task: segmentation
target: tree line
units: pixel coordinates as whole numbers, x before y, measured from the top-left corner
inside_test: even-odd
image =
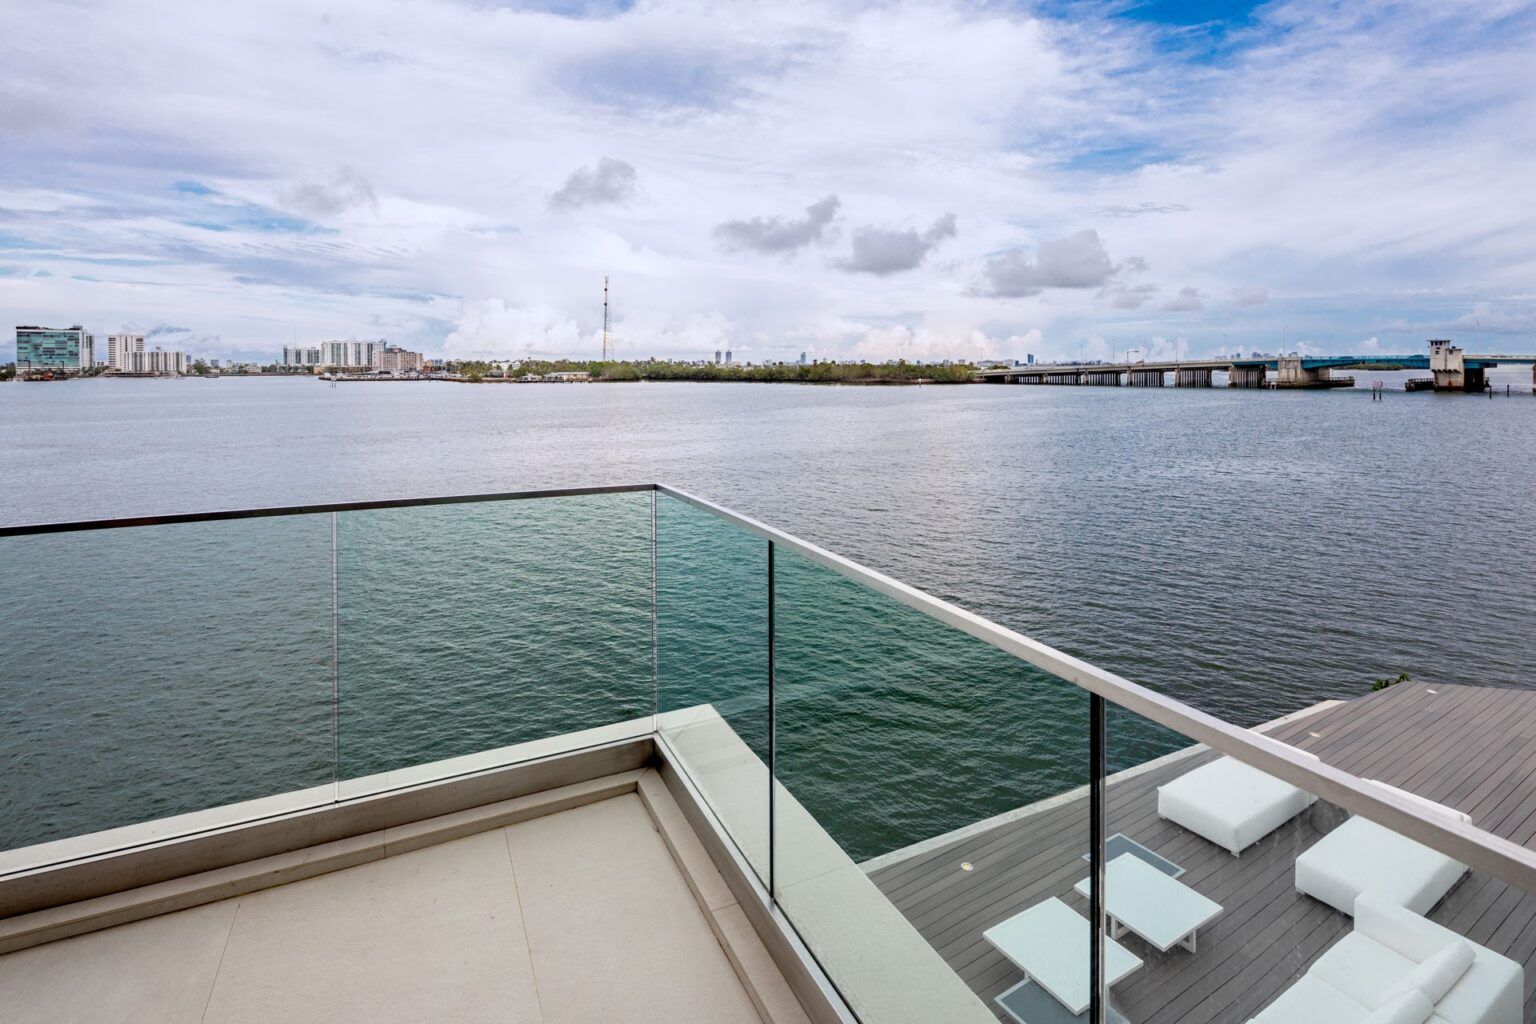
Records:
[[[842,363],[780,364],[753,366],[656,361],[635,362],[556,360],[529,360],[505,373],[511,378],[566,372],[586,372],[596,381],[720,381],[851,384],[964,383],[972,381],[973,368],[970,364],[920,365],[902,360],[894,363]],[[502,376],[504,372],[488,363],[463,362],[450,365],[450,369],[471,379]]]

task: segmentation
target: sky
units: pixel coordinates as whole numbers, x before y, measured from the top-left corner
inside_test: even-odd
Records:
[[[615,353],[621,358],[705,358],[729,348],[737,360],[1111,358],[1134,347],[1153,357],[1234,351],[1421,352],[1428,337],[1449,336],[1478,352],[1536,350],[1536,6],[1499,0],[1411,2],[1105,3],[512,3],[489,0],[276,0],[229,4],[192,0],[49,0],[0,8],[0,316],[4,322],[147,332],[152,343],[211,357],[272,359],[284,344],[373,337],[450,358],[598,357],[604,275],[610,278]]]

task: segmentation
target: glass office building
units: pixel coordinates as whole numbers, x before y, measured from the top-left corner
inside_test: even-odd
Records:
[[[18,370],[59,370],[79,372],[94,365],[93,336],[80,325],[64,329],[55,329],[36,326],[17,326],[16,331],[16,361]]]

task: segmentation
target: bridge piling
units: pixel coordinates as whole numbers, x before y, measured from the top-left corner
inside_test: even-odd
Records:
[[[1263,364],[1257,365],[1233,365],[1229,371],[1229,377],[1228,386],[1232,388],[1258,389],[1265,387],[1267,369]]]

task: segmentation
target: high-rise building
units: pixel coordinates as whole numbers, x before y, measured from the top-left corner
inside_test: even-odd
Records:
[[[807,365],[807,353],[803,351],[799,355],[798,363],[802,366]]]
[[[109,335],[107,366],[114,371],[130,372],[129,363],[131,353],[140,353],[144,352],[145,336],[141,334],[121,333]]]
[[[724,361],[726,365],[730,365],[732,362],[732,354],[731,350],[726,350],[724,354]]]
[[[314,366],[320,363],[321,355],[321,350],[319,346],[297,347],[284,346],[282,361],[284,366]]]
[[[722,355],[721,350],[716,350],[714,354],[714,361],[715,365],[720,365],[722,361]]]
[[[39,370],[57,370],[67,372],[80,372],[94,365],[94,337],[79,324],[63,330],[32,325],[18,325],[16,329],[16,362],[18,371]]]
[[[319,358],[315,361],[319,365],[357,368],[368,367],[376,367],[383,348],[382,343],[369,341],[327,341],[319,346]]]
[[[1035,362],[1035,356],[1031,353],[1026,353],[1026,361],[1028,365],[1033,365]]]

